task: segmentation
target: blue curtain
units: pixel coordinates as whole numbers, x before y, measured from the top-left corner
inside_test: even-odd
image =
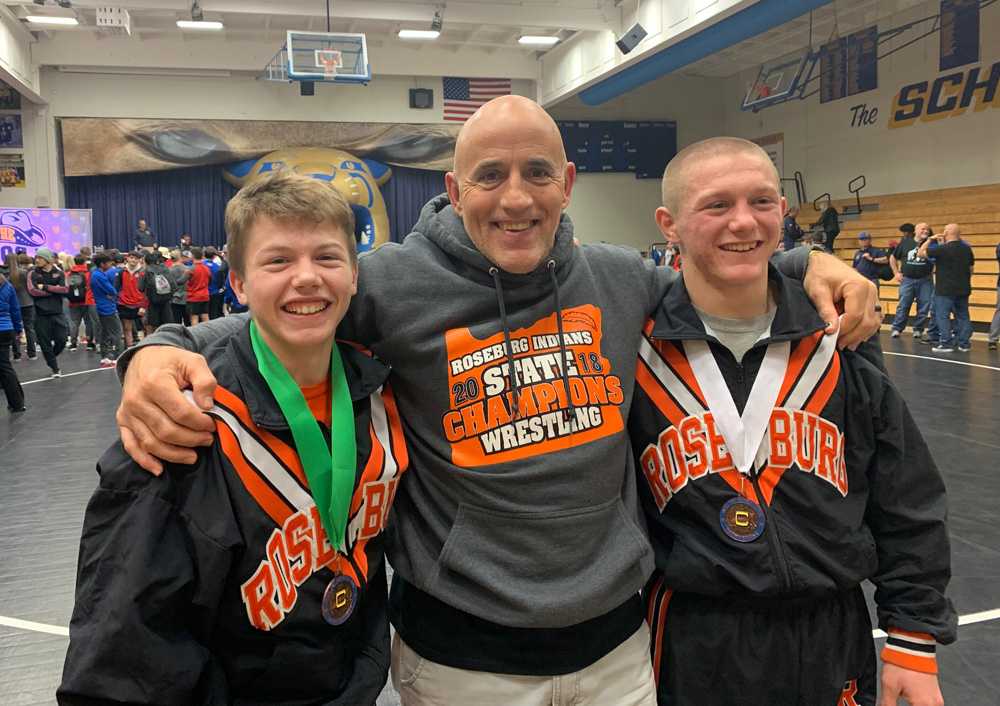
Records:
[[[221,246],[225,241],[223,215],[226,204],[237,189],[223,180],[218,165],[177,170],[65,178],[66,204],[68,208],[89,208],[93,210],[94,245],[127,250],[133,248],[133,235],[138,219],[144,218],[157,237],[160,244],[171,246],[177,244],[182,233],[190,233],[195,244]]]
[[[432,171],[396,166],[392,166],[392,177],[381,188],[386,205],[389,221],[392,242],[401,242],[412,230],[418,219],[422,207],[432,198],[445,192],[444,172]]]
[[[223,217],[226,204],[237,190],[224,180],[219,165],[167,171],[65,178],[66,207],[71,208],[88,208],[93,210],[94,245],[127,250],[132,248],[137,219],[144,218],[163,245],[173,246],[182,233],[190,233],[195,244],[221,246],[225,241]],[[433,197],[445,191],[444,173],[394,166],[392,178],[381,188],[386,202],[392,240],[400,243],[412,229],[424,204]]]

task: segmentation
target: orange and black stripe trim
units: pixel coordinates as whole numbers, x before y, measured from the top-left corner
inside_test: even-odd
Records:
[[[908,669],[929,674],[938,674],[938,669],[936,658],[936,642],[930,634],[905,631],[889,627],[887,641],[881,652],[881,659],[885,662]]]
[[[664,658],[664,643],[666,635],[666,617],[673,590],[664,585],[664,578],[662,575],[654,578],[650,584],[650,589],[646,597],[647,601],[647,623],[651,634],[650,647],[654,678],[656,684],[660,684],[661,674],[661,664]]]

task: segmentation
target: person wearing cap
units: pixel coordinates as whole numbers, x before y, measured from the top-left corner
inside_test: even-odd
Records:
[[[60,371],[57,359],[66,346],[69,329],[63,309],[63,299],[68,292],[64,272],[55,266],[56,256],[48,248],[38,248],[35,254],[35,268],[30,271],[27,280],[28,293],[34,298],[36,311],[35,329],[39,345],[53,377],[60,377]]]
[[[889,260],[887,253],[878,248],[872,247],[870,232],[862,231],[858,236],[858,249],[853,256],[853,267],[862,275],[874,283],[878,288],[879,284],[879,274],[882,266],[888,264]]]

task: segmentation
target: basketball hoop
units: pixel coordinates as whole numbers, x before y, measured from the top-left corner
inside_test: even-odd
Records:
[[[324,73],[324,77],[329,79],[337,76],[337,69],[343,66],[342,55],[341,51],[329,49],[320,49],[315,51],[315,63],[323,67]]]

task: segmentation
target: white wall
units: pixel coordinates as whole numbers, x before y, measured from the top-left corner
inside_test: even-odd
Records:
[[[720,134],[724,126],[722,95],[723,79],[713,80],[670,75],[598,107],[586,106],[574,97],[548,109],[559,120],[672,120],[677,122],[678,150],[697,140]],[[628,245],[644,251],[652,242],[659,242],[662,238],[653,220],[653,213],[661,203],[659,179],[636,179],[633,174],[587,173],[579,175],[568,212],[574,222],[578,238],[583,242],[607,242]]]
[[[972,110],[938,120],[919,120],[905,127],[890,127],[894,100],[901,87],[926,80],[930,85],[939,76],[967,72],[969,65],[947,72],[939,72],[939,33],[934,34],[879,61],[877,90],[821,104],[818,95],[804,101],[794,101],[754,113],[738,111],[735,98],[754,77],[746,74],[731,78],[727,90],[726,132],[749,139],[783,132],[785,176],[801,169],[811,198],[828,191],[837,199],[850,196],[847,186],[849,180],[863,173],[867,179],[865,193],[873,195],[1000,182],[1000,91],[989,110]],[[981,62],[980,81],[989,75],[991,65],[1000,58],[1000,3],[981,10]],[[939,12],[939,3],[932,2],[878,23],[881,31]],[[853,107],[863,104],[878,111],[873,124],[852,127]],[[880,54],[919,35],[913,30],[880,49]]]

